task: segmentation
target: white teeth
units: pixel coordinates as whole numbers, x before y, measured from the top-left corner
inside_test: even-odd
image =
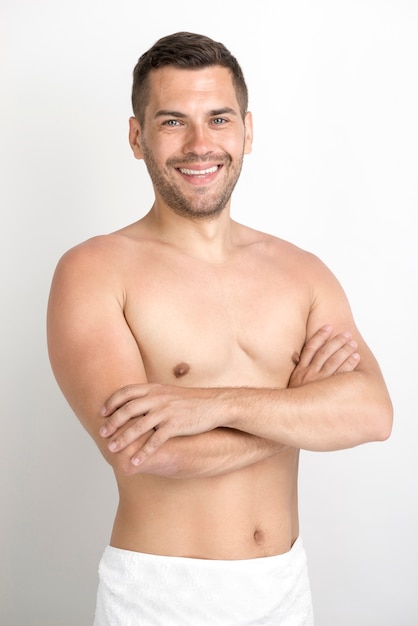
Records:
[[[198,170],[182,168],[179,168],[180,172],[186,175],[196,176],[200,176],[204,175],[211,174],[217,171],[218,167],[219,166],[213,166],[213,167],[203,170]]]

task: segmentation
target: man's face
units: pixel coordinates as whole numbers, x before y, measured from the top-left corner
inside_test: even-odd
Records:
[[[252,130],[251,114],[247,113],[244,124],[230,73],[226,68],[214,66],[197,70],[185,70],[172,67],[165,67],[152,72],[150,78],[150,98],[145,111],[144,123],[141,128],[135,117],[131,119],[130,141],[136,157],[144,159],[154,186],[157,203],[162,202],[179,215],[198,218],[209,218],[218,215],[229,202],[231,194],[240,174],[244,154],[251,152]]]

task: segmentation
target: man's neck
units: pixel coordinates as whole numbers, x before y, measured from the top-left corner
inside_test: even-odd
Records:
[[[162,209],[154,205],[149,212],[141,221],[152,233],[156,237],[162,241],[177,248],[186,254],[198,259],[219,263],[228,259],[234,247],[232,236],[236,225],[230,218],[229,205],[220,215],[204,218],[200,217],[196,218],[181,216],[169,209]]]

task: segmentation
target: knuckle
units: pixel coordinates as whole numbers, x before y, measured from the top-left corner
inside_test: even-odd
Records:
[[[154,451],[159,448],[162,444],[161,440],[160,442],[160,437],[159,437],[155,435],[149,439],[147,448],[148,447],[151,451]]]
[[[352,354],[353,350],[353,347],[348,344],[344,344],[340,349],[340,353],[341,353],[343,357],[348,357]]]
[[[346,345],[347,345],[348,339],[348,338],[344,333],[340,333],[340,334],[333,338],[330,342],[331,345],[337,350],[342,347]]]
[[[117,428],[117,421],[116,421],[114,416],[111,417],[106,420],[106,428],[109,434],[114,433]]]
[[[126,435],[122,434],[117,437],[113,439],[112,440],[110,446],[112,450],[119,450],[125,446],[126,444]]]
[[[136,418],[133,423],[133,429],[134,431],[136,436],[141,436],[143,433],[144,435],[145,429],[143,423],[143,422],[140,418]]]
[[[130,413],[132,409],[132,400],[128,400],[120,407],[119,412],[121,415],[125,415]]]
[[[126,401],[128,387],[124,387],[122,388],[117,390],[106,403],[107,408],[110,410],[117,410],[118,406]]]
[[[131,419],[135,414],[134,408],[133,401],[127,401],[116,411],[114,415],[114,419],[115,425],[119,426],[125,423]]]
[[[317,355],[321,357],[325,357],[325,359],[328,355],[328,350],[326,346],[322,346],[318,349],[317,354]]]
[[[317,348],[315,346],[306,344],[306,345],[303,349],[301,356],[302,357],[303,356],[305,360],[307,359],[311,359],[315,354],[317,350]]]
[[[144,431],[144,429],[140,419],[138,418],[132,418],[122,436],[125,440],[130,442],[142,435]]]
[[[123,397],[130,397],[132,392],[135,387],[134,383],[123,387],[119,390],[120,395]]]

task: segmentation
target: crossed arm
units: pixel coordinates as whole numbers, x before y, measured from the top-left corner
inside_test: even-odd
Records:
[[[337,449],[372,440],[386,439],[391,429],[391,405],[377,365],[364,342],[353,343],[349,335],[339,332],[344,327],[354,329],[350,319],[334,312],[337,334],[329,327],[318,328],[336,303],[332,300],[311,313],[307,331],[308,341],[292,374],[287,389],[260,389],[238,388],[201,389],[164,385],[148,384],[138,348],[123,315],[123,296],[118,275],[108,253],[91,247],[87,250],[75,250],[60,263],[51,290],[48,318],[48,335],[51,363],[59,385],[74,411],[115,471],[123,474],[148,473],[174,477],[215,475],[241,468],[279,453],[284,446],[317,450]]]
[[[108,439],[107,448],[113,454],[119,453],[128,462],[124,471],[130,474],[139,472],[163,474],[183,479],[192,475],[207,476],[236,470],[276,454],[286,447],[283,442],[247,432],[243,429],[219,425],[206,428],[202,422],[196,428],[195,421],[201,413],[201,402],[205,400],[215,401],[212,408],[215,414],[226,406],[216,407],[216,398],[229,392],[234,404],[242,389],[199,389],[165,385],[135,384],[120,389],[107,401],[102,409],[102,414],[106,419],[100,430],[101,438]],[[351,372],[359,365],[360,355],[356,351],[357,343],[351,339],[351,333],[342,333],[333,337],[331,326],[325,326],[318,330],[304,347],[289,380],[289,389],[343,373]],[[154,427],[148,429],[143,414],[138,415],[139,406],[136,402],[149,396],[146,400],[163,409],[163,404],[170,405],[180,416],[185,409],[189,415],[189,426],[167,437],[168,428],[162,438],[156,439]],[[180,399],[186,402],[183,407],[177,404]]]
[[[108,440],[107,447],[116,462],[123,462],[123,472],[131,475],[137,473],[151,473],[178,478],[212,476],[237,470],[277,454],[286,447],[282,442],[263,437],[238,429],[220,426],[204,431],[199,428],[188,431],[188,436],[177,434],[161,439],[156,447],[154,441],[149,442],[155,431],[148,431],[142,415],[129,417],[136,412],[133,402],[151,391],[155,400],[163,398],[169,389],[176,399],[184,393],[200,405],[199,390],[174,386],[154,385],[145,383],[127,386],[113,394],[101,411],[106,420],[100,430],[101,437]],[[359,365],[360,355],[356,351],[357,343],[351,339],[351,333],[343,333],[333,337],[331,326],[325,326],[317,331],[304,347],[289,380],[289,389],[338,374],[351,372]],[[196,414],[191,416],[191,424],[199,413],[200,406],[196,406]],[[231,395],[235,398],[240,389],[232,388]],[[212,396],[221,390],[204,390]],[[146,448],[151,444],[150,453]]]
[[[384,406],[375,401],[364,388],[368,383],[367,376],[355,371],[359,364],[360,356],[356,351],[357,345],[348,332],[333,336],[331,326],[325,326],[315,333],[305,346],[290,379],[288,389],[244,388],[188,388],[166,385],[145,384],[128,386],[119,390],[108,399],[101,412],[107,421],[100,430],[100,435],[108,440],[108,448],[113,453],[120,453],[146,433],[147,439],[131,458],[131,463],[139,469],[143,463],[148,463],[154,454],[173,437],[195,436],[225,427],[256,436],[259,444],[262,440],[261,453],[267,456],[278,452],[284,445],[314,450],[332,450],[349,447],[368,441],[386,439],[387,422],[379,411],[384,411]],[[350,402],[354,385],[364,404],[364,416],[372,413],[372,417],[353,421],[353,409]],[[356,378],[335,376],[349,372]]]

